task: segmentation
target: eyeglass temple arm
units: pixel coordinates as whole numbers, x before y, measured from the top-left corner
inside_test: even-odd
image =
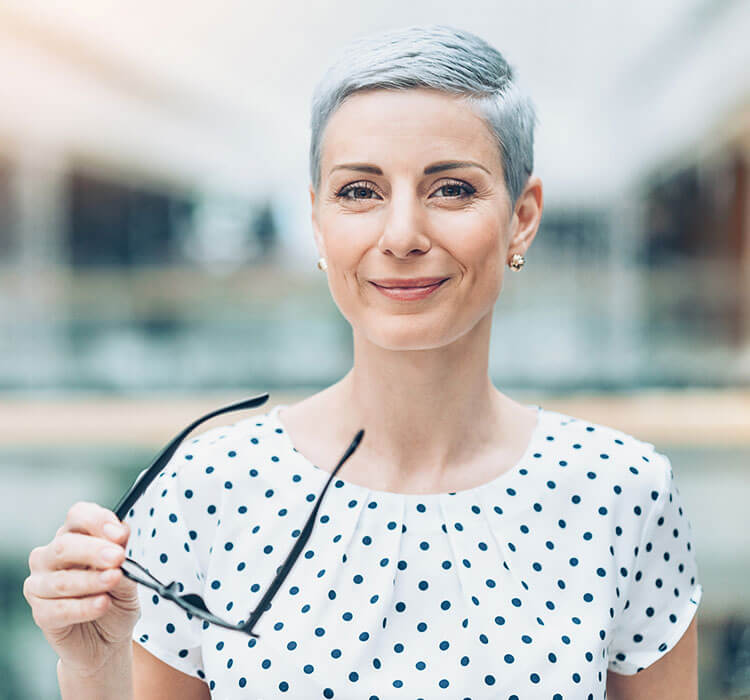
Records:
[[[181,443],[192,430],[202,423],[218,415],[237,410],[253,408],[263,404],[270,398],[267,392],[257,396],[217,409],[199,418],[188,426],[168,444],[154,460],[147,470],[142,473],[133,485],[112,510],[119,520],[123,520],[131,507],[143,493],[153,479],[164,467],[169,461]]]
[[[365,430],[361,429],[355,436],[352,442],[334,470],[331,474],[304,526],[303,530],[272,583],[261,600],[251,614],[249,619],[242,627],[243,631],[252,633],[252,629],[259,619],[267,606],[291,570],[299,555],[310,537],[316,516],[323,498],[333,478],[339,469],[349,458],[358,447],[364,435]]]

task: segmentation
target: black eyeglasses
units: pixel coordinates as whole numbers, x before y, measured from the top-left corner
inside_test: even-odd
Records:
[[[180,594],[180,584],[175,581],[165,585],[145,568],[127,556],[121,568],[125,576],[155,591],[160,596],[175,603],[187,612],[189,618],[193,616],[208,622],[225,628],[244,632],[255,638],[260,638],[252,630],[264,611],[270,606],[270,602],[290,571],[309,538],[323,497],[332,479],[339,469],[357,448],[364,434],[364,430],[360,430],[356,435],[330,476],[305,524],[301,533],[283,565],[278,570],[275,579],[247,621],[236,624],[227,621],[210,612],[201,596],[194,594]],[[268,400],[269,394],[265,393],[252,398],[220,408],[205,415],[190,424],[168,444],[134,483],[112,510],[121,521],[154,479],[165,467],[181,443],[193,429],[205,421],[223,413],[260,406]]]

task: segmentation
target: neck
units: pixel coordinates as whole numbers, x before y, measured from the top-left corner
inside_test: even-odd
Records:
[[[356,334],[354,338],[354,365],[348,374],[330,389],[332,415],[340,416],[342,433],[348,435],[363,427],[365,435],[358,457],[380,465],[391,465],[393,476],[405,480],[413,478],[439,478],[476,457],[477,452],[502,441],[497,428],[506,418],[510,401],[494,388],[488,376],[488,362],[491,319],[489,314],[468,333],[450,344],[436,349],[399,351],[385,349]]]

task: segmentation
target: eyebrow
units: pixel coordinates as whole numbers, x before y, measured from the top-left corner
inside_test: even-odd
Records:
[[[489,170],[478,163],[470,161],[447,161],[432,164],[426,167],[422,173],[426,175],[447,170],[469,167],[476,167],[481,169],[490,174]],[[342,164],[334,166],[329,172],[329,174],[336,170],[343,169],[358,171],[378,175],[384,174],[379,167],[364,163],[351,163],[349,164]]]

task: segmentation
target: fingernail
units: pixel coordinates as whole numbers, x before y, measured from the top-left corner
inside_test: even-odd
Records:
[[[106,547],[101,553],[101,557],[108,563],[113,563],[119,559],[121,555],[122,550],[120,548],[112,547]]]
[[[105,571],[101,573],[99,577],[102,582],[108,584],[112,582],[116,578],[117,574],[117,570],[113,569]]]
[[[111,523],[106,523],[103,528],[103,531],[106,536],[112,539],[118,539],[124,532],[122,527]]]

